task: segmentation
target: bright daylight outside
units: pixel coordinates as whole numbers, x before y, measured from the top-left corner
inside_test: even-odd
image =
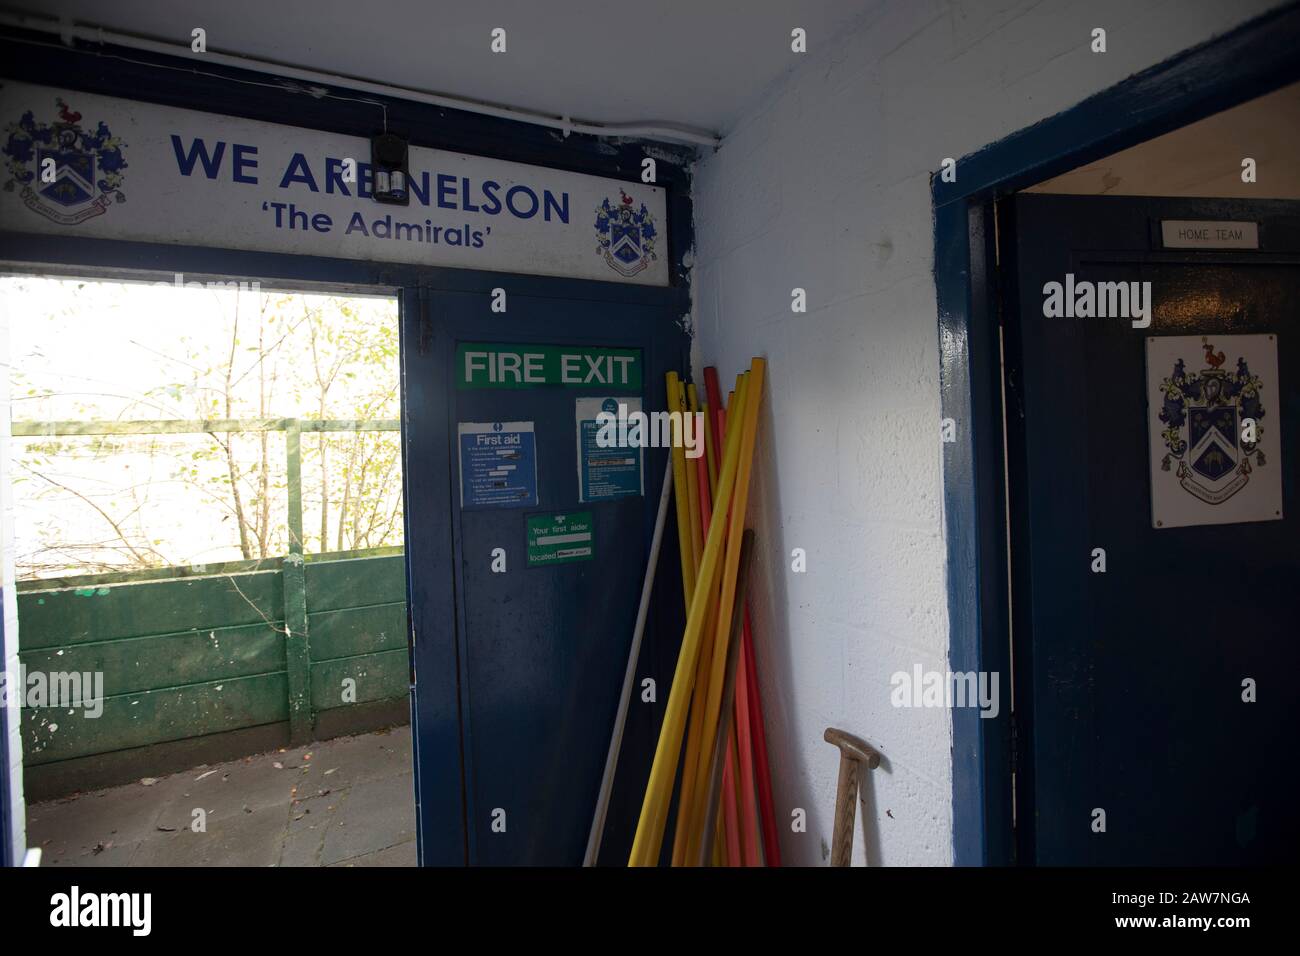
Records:
[[[14,509],[29,845],[43,847],[44,863],[324,865],[374,858],[414,864],[407,700],[407,661],[397,301],[389,297],[274,291],[249,282],[126,282],[20,276],[0,279],[11,327],[11,438],[7,467]]]

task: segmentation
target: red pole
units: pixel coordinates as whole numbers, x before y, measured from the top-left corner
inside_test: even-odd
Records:
[[[745,685],[749,735],[752,748],[753,778],[758,794],[766,866],[781,866],[779,840],[772,795],[770,769],[760,695],[749,605],[747,600],[744,612],[742,671],[745,679]],[[715,417],[715,439],[720,445],[725,440],[726,426],[726,412],[722,400],[716,368],[710,366],[704,369],[704,375],[708,407]],[[746,780],[742,766],[742,811]],[[741,727],[737,705],[737,728]]]
[[[763,829],[767,866],[781,867],[780,849],[772,796],[770,772],[761,700],[757,678],[757,667],[751,629],[749,608],[746,604],[745,612],[742,650],[745,655],[749,698],[749,704],[755,763],[755,771]]]

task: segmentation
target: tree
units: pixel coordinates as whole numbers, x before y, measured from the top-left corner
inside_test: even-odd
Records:
[[[396,305],[391,299],[222,290],[154,289],[143,285],[24,278],[3,280],[5,293],[23,301],[36,320],[24,325],[22,347],[15,350],[15,421],[241,420],[272,423],[284,418],[361,420],[397,418],[398,392]],[[16,439],[13,444],[21,577],[136,569],[240,558],[251,560],[276,557],[288,549],[283,433],[263,426],[254,431]],[[315,530],[304,544],[308,551],[365,549],[402,543],[400,446],[396,432],[319,433],[317,441],[303,441],[304,506]],[[87,333],[87,315],[112,315],[113,321],[91,325],[111,363],[90,355],[69,361],[66,344]]]

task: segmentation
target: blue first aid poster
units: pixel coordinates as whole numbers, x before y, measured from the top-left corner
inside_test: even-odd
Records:
[[[458,429],[462,508],[510,507],[532,507],[538,504],[534,422],[502,422],[484,423],[460,422]]]

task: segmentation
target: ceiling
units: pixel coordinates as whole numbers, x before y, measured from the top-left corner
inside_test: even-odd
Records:
[[[1300,84],[1294,84],[1033,186],[1027,192],[1082,195],[1092,195],[1300,199]],[[1257,160],[1257,182],[1249,184],[1241,182],[1242,160],[1248,157]]]
[[[77,23],[188,44],[193,27],[205,28],[209,49],[428,91],[604,123],[656,121],[723,133],[777,78],[797,64],[790,47],[790,32],[796,26],[806,29],[810,45],[827,42],[878,4],[875,0],[744,0],[740,2],[673,0],[481,0],[453,4],[437,0],[296,0],[292,3],[263,0],[173,0],[164,4],[153,0],[13,0],[3,5],[8,11],[73,18]],[[507,53],[490,53],[490,31],[498,26],[507,30]]]

